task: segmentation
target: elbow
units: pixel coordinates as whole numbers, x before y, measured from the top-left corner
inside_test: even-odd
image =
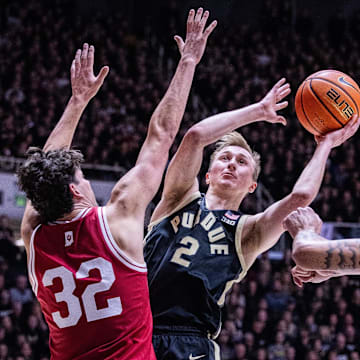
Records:
[[[305,207],[309,205],[313,200],[314,199],[314,195],[309,191],[303,190],[296,190],[291,193],[291,202],[297,207]]]
[[[203,136],[203,132],[200,126],[195,125],[189,129],[186,133],[184,137],[184,140],[188,141],[186,142],[188,143],[196,145],[202,145],[202,144],[204,141]]]
[[[148,130],[147,139],[148,140],[152,139],[151,140],[163,145],[167,147],[168,148],[170,148],[174,141],[176,136],[177,132],[178,129],[170,126],[158,123],[156,123],[152,118],[150,126]]]

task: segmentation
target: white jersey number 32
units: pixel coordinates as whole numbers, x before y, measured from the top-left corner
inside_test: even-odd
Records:
[[[122,306],[120,297],[116,297],[107,299],[107,307],[98,310],[95,300],[95,295],[99,293],[110,289],[115,280],[115,276],[111,262],[99,257],[82,263],[75,275],[76,279],[88,278],[90,270],[97,269],[100,273],[101,277],[101,281],[96,283],[90,284],[86,287],[81,297],[86,318],[88,322],[94,321],[122,314]],[[53,312],[52,315],[54,321],[60,329],[76,325],[82,316],[82,312],[79,298],[73,294],[76,284],[72,272],[63,266],[47,270],[44,274],[42,281],[44,286],[52,286],[54,278],[60,278],[63,285],[63,291],[55,293],[55,298],[57,302],[66,302],[68,309],[68,316],[62,317],[59,311]]]

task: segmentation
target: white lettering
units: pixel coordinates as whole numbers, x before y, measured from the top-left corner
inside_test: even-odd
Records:
[[[217,241],[226,237],[226,236],[223,230],[222,226],[220,226],[210,231],[208,234],[209,241],[212,243]]]
[[[212,226],[213,226],[216,221],[216,218],[213,213],[210,212],[206,217],[202,220],[201,225],[204,229],[204,230],[209,231]]]
[[[226,255],[228,255],[229,254],[228,245],[224,244],[223,245],[215,244],[211,244],[210,246],[210,250],[211,254]]]
[[[194,214],[186,212],[183,214],[182,221],[182,226],[186,228],[191,228],[193,226],[194,218]]]
[[[179,232],[178,231],[178,226],[180,223],[180,218],[181,217],[177,216],[171,220],[171,224],[175,233]]]

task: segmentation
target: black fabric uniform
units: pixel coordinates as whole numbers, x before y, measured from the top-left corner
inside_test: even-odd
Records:
[[[145,260],[147,264],[150,299],[154,322],[154,333],[153,342],[158,360],[211,359],[220,359],[218,347],[209,339],[216,337],[221,327],[221,307],[224,303],[226,293],[234,282],[240,281],[246,274],[245,264],[241,252],[240,241],[242,226],[246,216],[238,212],[226,210],[207,210],[204,196],[197,193],[172,211],[170,215],[150,225],[144,249]]]

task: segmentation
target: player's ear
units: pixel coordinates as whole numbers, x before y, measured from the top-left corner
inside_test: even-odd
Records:
[[[249,188],[249,193],[253,193],[256,189],[257,187],[257,183],[255,182],[253,182]]]
[[[210,181],[210,175],[208,171],[205,176],[206,184],[209,185]]]
[[[79,191],[74,183],[70,183],[72,184],[69,184],[69,188],[71,193],[73,196],[74,197],[82,197],[82,195]]]

